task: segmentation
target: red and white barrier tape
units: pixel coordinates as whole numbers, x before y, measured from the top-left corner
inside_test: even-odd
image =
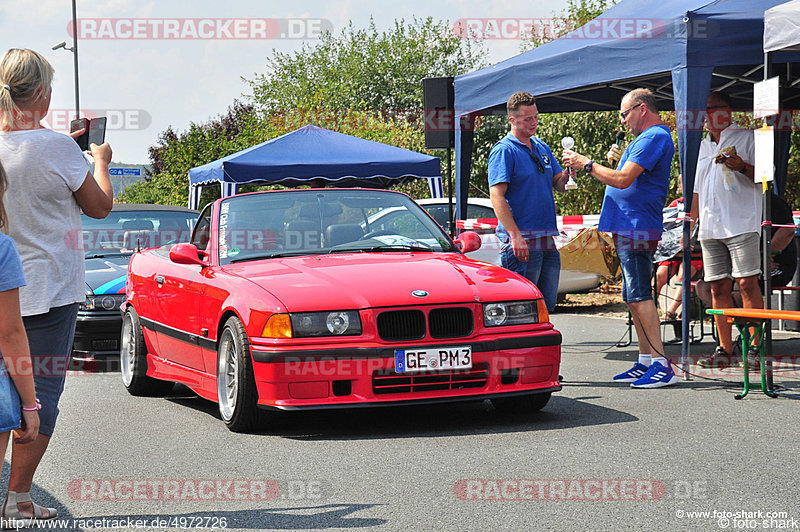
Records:
[[[593,214],[591,215],[579,215],[557,216],[557,227],[562,230],[585,226],[596,226],[599,222],[600,214]],[[495,229],[498,224],[497,218],[476,218],[478,219],[456,220],[456,228],[464,230],[489,229]]]

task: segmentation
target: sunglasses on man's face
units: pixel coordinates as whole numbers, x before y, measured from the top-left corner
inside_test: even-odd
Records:
[[[625,120],[629,113],[643,104],[641,103],[635,105],[624,111],[620,112],[620,116],[622,120]]]
[[[545,173],[545,169],[542,163],[536,154],[532,153],[531,152],[531,156],[537,167],[540,172],[541,173]]]

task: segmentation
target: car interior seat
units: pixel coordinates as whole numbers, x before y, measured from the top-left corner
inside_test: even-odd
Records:
[[[145,230],[152,231],[154,228],[154,223],[150,220],[129,220],[122,223],[122,229],[126,231],[139,230]]]
[[[153,222],[149,220],[129,220],[122,223],[122,230],[124,231],[122,248],[127,249],[135,249],[151,247],[155,244],[152,241],[155,235]]]
[[[345,243],[353,242],[362,239],[364,233],[360,225],[356,224],[331,224],[326,228],[325,237],[326,246],[332,247]]]
[[[315,249],[323,246],[322,235],[322,226],[328,225],[344,211],[339,203],[314,203],[302,204],[298,210],[297,218],[286,223],[285,236],[285,249]]]
[[[287,222],[284,237],[285,241],[284,245],[285,249],[311,249],[321,247],[321,242],[319,222],[309,219],[296,219],[291,221]]]
[[[189,231],[185,222],[174,219],[166,219],[159,222],[158,232],[159,240],[158,245],[165,245],[170,243],[185,242],[189,241]]]

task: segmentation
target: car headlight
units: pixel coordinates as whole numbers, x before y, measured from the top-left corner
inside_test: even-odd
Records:
[[[543,298],[539,300],[490,303],[483,304],[484,324],[488,327],[507,325],[533,324],[545,321],[549,319]]]
[[[126,298],[125,294],[104,294],[102,295],[87,295],[86,300],[79,305],[79,310],[86,311],[103,310],[107,311],[118,310]]]
[[[290,313],[291,322],[294,335],[296,337],[339,336],[359,335],[363,332],[358,311],[326,311],[322,312]]]

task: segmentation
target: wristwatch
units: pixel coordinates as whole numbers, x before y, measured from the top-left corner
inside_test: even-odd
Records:
[[[592,169],[595,161],[591,160],[585,165],[584,165],[583,169],[586,173],[591,174]]]

